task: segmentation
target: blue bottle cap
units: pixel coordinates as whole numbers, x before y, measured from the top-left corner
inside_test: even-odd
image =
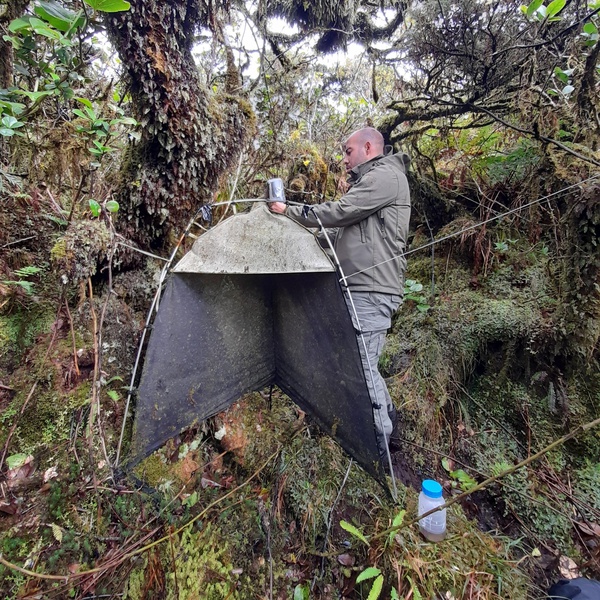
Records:
[[[442,487],[437,481],[431,480],[424,480],[422,483],[422,492],[427,496],[431,498],[442,498]]]

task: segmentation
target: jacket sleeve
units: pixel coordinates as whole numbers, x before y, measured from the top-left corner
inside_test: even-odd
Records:
[[[319,227],[314,211],[325,227],[346,227],[357,223],[365,219],[380,209],[394,202],[398,195],[400,182],[395,175],[386,175],[378,177],[377,169],[364,175],[356,185],[337,202],[326,202],[315,206],[303,217],[303,206],[289,206],[286,211],[286,215],[303,225],[309,227]]]

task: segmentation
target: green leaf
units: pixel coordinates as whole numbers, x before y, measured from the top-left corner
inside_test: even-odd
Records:
[[[35,32],[46,37],[53,39],[58,39],[61,37],[61,33],[55,29],[51,27],[45,22],[40,19],[33,17],[31,17],[29,21],[31,26]]]
[[[61,528],[56,524],[52,523],[50,526],[52,530],[55,539],[59,544],[62,543],[63,537],[63,532]]]
[[[406,510],[401,510],[394,518],[393,522],[392,523],[392,527],[396,528],[402,525],[406,512]],[[394,530],[389,535],[388,541],[391,543],[393,540],[397,532],[398,531]]]
[[[556,67],[554,71],[554,75],[562,82],[566,84],[568,83],[568,81],[569,77],[567,73],[558,67]]]
[[[48,1],[39,1],[37,6],[34,7],[35,14],[58,30],[63,32],[67,32],[73,29],[80,27],[84,24],[84,20],[81,14],[70,10],[54,2]]]
[[[597,33],[598,33],[598,30],[595,24],[591,22],[589,22],[584,25],[583,30],[586,33],[590,35]]]
[[[309,586],[306,582],[305,584],[299,584],[295,587],[294,591],[293,600],[309,600],[309,592],[310,594]]]
[[[122,117],[116,120],[116,121],[122,125],[126,125],[137,126],[138,124],[137,120],[131,117]]]
[[[57,224],[61,226],[65,226],[69,224],[66,220],[47,214],[49,215],[43,215],[44,217]]]
[[[96,140],[92,140],[94,145],[97,147],[95,148],[88,148],[88,149],[92,154],[97,155],[101,155],[110,152],[114,151],[114,149],[110,147],[102,145],[101,143]]]
[[[23,277],[28,277],[37,274],[43,270],[39,267],[31,265],[32,266],[26,266],[15,270],[14,272],[16,276]]]
[[[6,458],[6,463],[9,469],[13,469],[20,468],[24,464],[26,459],[29,458],[27,454],[20,453],[18,454],[12,455]]]
[[[408,575],[407,578],[411,585],[411,589],[413,593],[413,596],[414,600],[423,600],[422,596],[417,587],[410,577]]]
[[[367,545],[370,545],[366,537],[356,527],[344,520],[340,521],[340,526],[345,530],[363,542]]]
[[[192,508],[198,501],[198,494],[195,490],[190,496],[183,501],[183,504],[190,508]]]
[[[73,109],[73,113],[77,116],[85,120],[89,120],[89,119],[86,114],[85,114],[79,109]]]
[[[19,128],[23,126],[24,124],[23,122],[19,122],[15,117],[10,115],[7,115],[2,118],[2,124],[6,127],[13,129]]]
[[[13,49],[18,51],[22,48],[23,44],[19,38],[14,36],[2,35],[2,39],[8,42],[10,42],[13,47]],[[23,68],[19,65],[17,63],[14,67],[16,71],[18,71]]]
[[[97,120],[97,116],[95,112],[92,107],[84,106],[84,110],[90,120],[95,121]]]
[[[130,7],[130,3],[124,0],[84,0],[86,4],[87,4],[94,9],[103,12],[116,12],[127,11]]]
[[[74,99],[81,103],[88,108],[93,110],[93,106],[90,100],[86,98],[80,97],[75,97]]]
[[[30,27],[29,19],[27,16],[22,18],[18,18],[11,21],[8,28],[11,33],[17,33],[21,31]]]
[[[367,600],[378,600],[381,593],[383,586],[384,577],[380,574],[374,582],[369,594]]]
[[[27,107],[23,104],[14,102],[4,101],[0,101],[0,108],[7,109],[15,115],[19,115]]]
[[[119,401],[120,397],[118,393],[114,390],[109,390],[108,392],[107,390],[107,395],[114,401],[116,402]]]
[[[101,211],[101,207],[99,203],[95,200],[90,198],[89,203],[89,207],[94,217],[98,217],[99,216]]]
[[[356,580],[356,584],[366,580],[374,578],[380,575],[381,573],[380,569],[373,567],[368,567],[363,571],[359,574]]]
[[[14,94],[23,95],[29,99],[33,102],[35,102],[42,98],[46,96],[52,95],[53,92],[49,91],[44,91],[32,92],[25,90],[15,90]]]
[[[543,0],[533,0],[528,6],[526,12],[527,17],[531,17],[543,3]]]
[[[6,137],[10,137],[14,135],[15,133],[16,132],[12,129],[1,127],[0,128],[0,135]]]
[[[25,291],[28,294],[32,294],[33,290],[33,285],[31,282],[27,281],[5,281],[2,283],[16,285],[22,287]]]
[[[110,201],[107,201],[105,206],[108,212],[115,213],[119,210],[119,204],[117,201],[113,200],[108,200]]]
[[[458,469],[450,472],[450,476],[455,479],[461,484],[461,488],[465,491],[467,491],[476,485],[477,483],[471,476],[462,469]]]
[[[565,6],[567,0],[554,0],[547,6],[547,13],[546,13],[548,17],[552,17],[558,14]]]
[[[398,593],[395,587],[392,587],[390,594],[390,600],[400,600]]]

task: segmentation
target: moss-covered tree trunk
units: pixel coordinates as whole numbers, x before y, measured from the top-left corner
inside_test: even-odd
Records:
[[[5,89],[9,87],[13,84],[13,48],[11,43],[2,39],[3,35],[9,34],[8,27],[11,21],[21,15],[24,11],[30,0],[0,0],[0,88]]]
[[[210,26],[219,38],[218,20],[211,7],[194,0],[131,0],[131,10],[107,18],[108,30],[131,79],[131,91],[142,128],[142,138],[131,150],[122,169],[122,179],[118,193],[121,206],[120,226],[126,236],[145,246],[160,247],[171,229],[181,227],[200,204],[209,200],[217,185],[219,178],[239,156],[244,138],[252,127],[253,115],[250,106],[231,89],[217,97],[203,85],[192,56],[193,35],[199,25]]]

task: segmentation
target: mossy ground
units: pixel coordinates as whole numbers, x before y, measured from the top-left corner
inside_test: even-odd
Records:
[[[404,418],[403,431],[414,467],[460,488],[460,481],[442,466],[440,452],[457,460],[477,482],[502,471],[541,450],[570,431],[598,417],[598,376],[563,360],[558,350],[556,327],[560,297],[556,266],[549,260],[547,251],[541,242],[535,249],[515,238],[489,257],[488,274],[473,279],[473,273],[453,261],[456,255],[436,255],[432,268],[431,256],[409,261],[409,277],[422,281],[426,291],[434,273],[436,299],[428,298],[431,309],[419,313],[414,302],[408,301],[398,313],[382,362],[390,380],[391,393]],[[486,527],[509,528],[518,522],[532,546],[538,546],[579,558],[589,552],[573,523],[598,516],[592,496],[590,484],[596,477],[589,467],[600,459],[598,444],[600,437],[597,429],[581,435],[545,455],[543,459],[509,476],[479,497],[483,505],[470,510]],[[490,505],[497,516],[491,520],[488,513]],[[591,574],[599,571],[592,559]]]
[[[400,510],[406,510],[406,519],[416,516],[416,491],[400,485],[398,504],[394,504],[387,493],[356,465],[349,468],[348,459],[339,447],[312,427],[305,428],[306,417],[283,395],[276,390],[271,409],[261,394],[248,395],[228,412],[216,417],[208,430],[195,432],[193,439],[180,440],[179,447],[167,447],[148,458],[136,471],[171,498],[181,492],[186,513],[180,521],[189,521],[201,509],[228,493],[234,481],[241,482],[256,473],[256,479],[160,547],[160,560],[147,557],[134,570],[128,582],[127,598],[141,598],[149,592],[148,580],[162,583],[151,592],[167,598],[269,598],[272,577],[273,597],[292,598],[295,587],[311,587],[311,598],[361,597],[368,592],[368,585],[356,586],[355,578],[366,566],[377,566],[384,574],[388,591],[392,585],[406,594],[414,587],[427,597],[447,591],[458,597],[472,586],[486,588],[489,598],[525,598],[529,578],[517,566],[510,540],[486,535],[455,506],[449,513],[449,538],[439,545],[426,544],[414,526],[386,536],[367,545],[340,527],[340,520],[351,521],[365,536],[373,536],[389,527]],[[218,444],[210,440],[214,432],[225,427],[225,435]],[[198,467],[194,476],[183,481],[182,472],[189,473],[190,460]],[[279,447],[279,451],[265,467],[265,462]],[[163,574],[156,574],[157,564],[162,564]],[[224,459],[218,450],[229,449]]]

